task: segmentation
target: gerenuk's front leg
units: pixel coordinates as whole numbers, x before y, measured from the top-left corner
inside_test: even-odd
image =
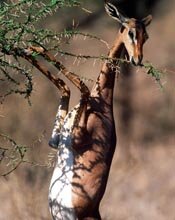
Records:
[[[57,112],[55,121],[54,126],[51,137],[49,141],[49,146],[53,147],[53,148],[57,149],[59,143],[60,135],[60,131],[63,125],[65,117],[66,117],[68,110],[69,106],[70,92],[68,92],[68,93],[61,96],[59,105],[58,110]]]

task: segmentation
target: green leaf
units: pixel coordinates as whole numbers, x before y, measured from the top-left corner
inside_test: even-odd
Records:
[[[51,0],[51,4],[52,6],[56,4],[57,4],[57,0]]]

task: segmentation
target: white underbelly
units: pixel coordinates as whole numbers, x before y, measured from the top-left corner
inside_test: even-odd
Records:
[[[52,177],[49,190],[49,199],[55,203],[56,202],[57,204],[66,208],[73,208],[72,201],[72,189],[73,169],[73,156],[72,152],[67,149],[64,149],[64,154],[61,155],[56,164]]]

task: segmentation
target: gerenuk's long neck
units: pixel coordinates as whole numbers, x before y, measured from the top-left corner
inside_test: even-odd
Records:
[[[101,71],[98,77],[94,87],[91,93],[92,96],[94,97],[98,97],[104,100],[107,104],[112,105],[113,97],[113,92],[115,80],[116,72],[116,64],[114,65],[109,61],[105,61],[105,62],[102,67]],[[124,47],[122,41],[120,34],[119,34],[116,39],[113,46],[112,47],[109,52],[108,57],[109,58],[120,58],[123,48]]]

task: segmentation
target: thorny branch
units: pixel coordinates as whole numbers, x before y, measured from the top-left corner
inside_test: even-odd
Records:
[[[5,140],[5,142],[8,146],[0,146],[0,164],[2,161],[6,161],[7,168],[8,167],[9,167],[8,171],[5,172],[0,175],[2,176],[6,176],[18,168],[23,161],[27,150],[26,146],[22,146],[17,144],[14,140],[7,135],[3,134],[0,134],[0,138]],[[0,141],[2,142],[2,140]],[[2,143],[0,144],[2,145]]]
[[[18,144],[17,142],[7,135],[3,134],[0,134],[0,163],[2,166],[3,162],[6,166],[1,167],[0,172],[0,176],[6,177],[7,176],[17,169],[21,165],[27,163],[25,164],[29,164],[32,166],[36,166],[45,167],[49,168],[54,166],[54,162],[53,164],[55,153],[54,155],[51,151],[48,156],[48,160],[44,163],[42,164],[37,162],[31,161],[27,158],[27,153],[33,148]]]

